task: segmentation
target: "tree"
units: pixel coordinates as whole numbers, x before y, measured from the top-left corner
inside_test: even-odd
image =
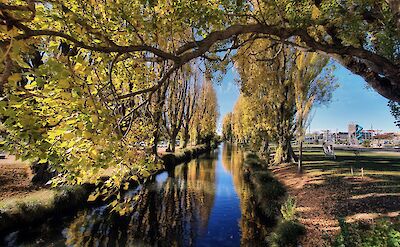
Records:
[[[236,143],[241,144],[246,142],[247,138],[244,133],[245,130],[243,122],[244,117],[243,116],[244,112],[245,112],[243,108],[245,103],[243,98],[241,94],[234,106],[234,108],[232,114],[232,132],[234,139]]]
[[[194,117],[192,129],[193,135],[192,135],[195,139],[195,143],[198,144],[204,143],[210,145],[212,139],[215,137],[216,133],[217,122],[219,115],[217,99],[215,91],[211,81],[206,77],[202,84],[200,92],[199,100],[197,101],[196,110]]]
[[[270,138],[275,141],[277,146],[274,158],[276,164],[294,161],[294,153],[291,146],[294,128],[294,115],[295,111],[294,102],[295,98],[294,93],[293,81],[291,79],[291,72],[294,67],[294,63],[295,51],[284,45],[275,45],[274,41],[258,40],[239,49],[235,63],[241,79],[241,90],[244,96],[256,103],[253,104],[259,106],[257,111],[251,109],[251,112],[257,113],[261,116],[259,121],[263,123],[258,130],[266,132],[265,136]]]
[[[182,70],[176,73],[172,80],[174,81],[167,90],[166,101],[164,105],[163,116],[164,127],[169,138],[169,142],[168,146],[167,151],[171,152],[175,152],[176,140],[177,136],[181,129],[185,113],[186,104],[185,106],[190,77],[189,73],[184,73],[187,72]]]
[[[395,119],[395,125],[400,128],[400,104],[399,102],[389,101],[388,104],[391,113]]]
[[[323,104],[329,102],[336,87],[333,75],[331,74],[333,67],[327,67],[329,59],[316,53],[311,53],[297,52],[295,61],[296,66],[293,72],[292,79],[294,83],[295,95],[296,117],[296,135],[299,145],[298,170],[301,171],[302,165],[302,159],[303,143],[307,126],[308,126],[310,120],[309,115],[313,106],[317,104]]]
[[[160,87],[160,90],[158,90],[153,98],[150,102],[150,110],[154,124],[153,134],[152,139],[152,153],[155,157],[156,162],[158,158],[158,144],[160,137],[162,133],[162,115],[164,107],[167,90],[169,86],[169,83],[166,83]]]
[[[181,139],[183,148],[187,147],[188,143],[190,139],[189,131],[191,126],[193,123],[193,118],[194,114],[195,114],[197,101],[199,97],[199,90],[198,79],[199,75],[195,72],[192,76],[192,78],[189,82],[188,89],[188,93],[186,94],[185,101],[185,107],[183,119],[182,130],[182,135]]]
[[[19,4],[9,1],[1,5],[4,35],[2,49],[4,54],[12,46],[19,46],[21,42],[10,43],[12,39],[26,43],[42,42],[42,38],[61,39],[81,48],[102,53],[123,53],[152,54],[161,60],[170,60],[177,67],[214,49],[216,45],[225,44],[224,50],[230,50],[229,45],[233,43],[233,47],[239,46],[235,37],[245,34],[253,33],[257,37],[271,38],[327,53],[355,73],[364,77],[369,84],[382,95],[396,101],[400,100],[398,92],[399,55],[398,46],[399,38],[398,25],[399,21],[398,4],[393,0],[381,0],[377,1],[363,0],[340,1],[332,0],[317,1],[309,0],[300,2],[291,0],[275,1],[195,1],[182,1],[177,4],[172,1],[158,2],[124,1],[117,2],[73,1],[23,1]],[[9,55],[3,63],[2,84],[6,83],[8,78],[12,73],[11,65],[17,56]],[[176,46],[160,45],[158,38],[162,36],[168,37],[174,34],[170,41],[181,40],[180,45]],[[193,29],[197,32],[192,38],[177,35]],[[292,43],[293,37],[300,37],[301,43]],[[193,40],[194,37],[205,37],[199,40]]]
[[[223,139],[226,141],[232,142],[233,138],[232,129],[232,113],[230,112],[223,117],[222,124],[222,131]]]
[[[239,49],[235,60],[235,64],[241,77],[241,90],[243,94],[241,120],[244,135],[250,137],[256,149],[268,150],[268,141],[275,141],[277,146],[274,158],[276,164],[295,161],[295,156],[290,142],[296,133],[301,147],[308,115],[313,105],[319,103],[325,103],[329,101],[335,86],[331,72],[333,68],[325,68],[329,59],[315,53],[307,53],[282,45],[277,44],[273,41],[258,40]],[[247,116],[251,116],[250,124],[246,124]],[[301,164],[301,156],[298,163]]]
[[[156,94],[182,66],[197,58],[218,61],[222,58],[229,58],[230,51],[259,39],[267,39],[308,50],[324,52],[358,75],[363,76],[372,88],[389,99],[400,101],[398,9],[395,0],[307,1],[284,0],[280,1],[236,1],[214,0],[151,1],[133,0],[103,1],[91,0],[19,1],[7,0],[0,3],[0,90],[3,98],[0,108],[9,135],[5,141],[7,149],[26,158],[39,158],[55,169],[63,172],[65,181],[81,182],[86,179],[98,177],[108,168],[116,168],[115,185],[120,187],[120,180],[131,175],[129,171],[143,176],[156,166],[139,143],[151,143],[153,128],[158,125],[149,116],[148,108]],[[41,64],[37,69],[31,64],[34,59],[29,54],[42,53]],[[124,156],[128,152],[132,157]]]

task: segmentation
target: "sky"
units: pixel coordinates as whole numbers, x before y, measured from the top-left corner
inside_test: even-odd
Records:
[[[324,130],[328,129],[334,131],[347,131],[347,125],[351,122],[361,125],[365,129],[371,128],[381,130],[384,132],[396,132],[400,131],[394,124],[394,120],[387,105],[388,100],[370,88],[362,77],[353,74],[341,65],[337,64],[337,67],[334,73],[337,79],[339,87],[333,94],[332,102],[326,106],[319,106],[314,109],[312,114],[313,118],[310,127],[311,132]],[[221,124],[223,116],[227,113],[232,111],[235,103],[239,95],[239,88],[234,79],[239,77],[233,66],[227,73],[222,83],[215,85],[217,93],[220,110],[219,129],[219,133],[221,130]]]

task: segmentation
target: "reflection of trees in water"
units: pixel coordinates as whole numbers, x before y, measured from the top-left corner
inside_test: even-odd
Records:
[[[241,246],[265,246],[265,239],[267,228],[260,213],[255,203],[253,190],[248,182],[244,178],[245,176],[243,167],[244,155],[243,151],[238,147],[228,144],[224,144],[222,155],[222,163],[225,169],[229,171],[232,175],[235,189],[240,199],[241,213],[242,216],[240,220],[241,236]]]
[[[82,212],[70,225],[66,233],[67,245],[80,246],[129,246],[148,245],[171,246],[187,246],[193,244],[198,233],[206,229],[211,210],[214,203],[215,183],[215,159],[202,159],[176,167],[174,172],[171,172],[166,180],[160,183],[155,182],[131,196],[137,196],[137,200],[134,204],[132,213],[126,216],[121,216],[113,214],[109,214],[107,210],[103,208]],[[144,242],[139,245],[138,240]]]

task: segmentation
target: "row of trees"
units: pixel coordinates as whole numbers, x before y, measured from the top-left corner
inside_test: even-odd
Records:
[[[223,135],[226,140],[233,140],[239,143],[245,143],[269,156],[269,146],[271,142],[276,144],[274,163],[294,162],[296,156],[293,151],[291,142],[294,137],[298,140],[302,151],[302,144],[309,121],[312,107],[318,104],[325,104],[329,102],[333,91],[336,87],[335,79],[332,74],[333,66],[328,58],[317,53],[310,53],[301,51],[282,44],[278,45],[271,41],[260,40],[239,49],[235,64],[239,72],[241,80],[241,94],[234,108],[233,112],[226,115],[223,121]],[[301,167],[301,150],[298,161]]]
[[[192,66],[186,65],[172,76],[161,88],[157,93],[152,105],[152,109],[155,123],[155,127],[153,133],[152,147],[153,154],[157,155],[158,144],[161,138],[168,141],[168,147],[166,151],[175,152],[177,138],[180,134],[181,147],[186,148],[189,143],[198,144],[204,143],[209,145],[211,141],[216,135],[216,125],[219,114],[216,94],[210,78],[205,78],[199,70],[198,65],[194,64]]]

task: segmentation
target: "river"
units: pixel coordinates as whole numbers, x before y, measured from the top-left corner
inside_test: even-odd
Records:
[[[9,246],[219,246],[265,246],[265,236],[269,228],[259,214],[254,202],[251,187],[244,178],[242,166],[244,157],[242,150],[224,143],[219,148],[188,163],[176,166],[173,171],[160,173],[150,182],[145,185],[128,192],[125,196],[125,202],[123,206],[133,209],[123,216],[109,212],[106,205],[79,211],[75,214],[50,219],[42,225],[24,228],[9,234],[2,238],[2,245]]]

